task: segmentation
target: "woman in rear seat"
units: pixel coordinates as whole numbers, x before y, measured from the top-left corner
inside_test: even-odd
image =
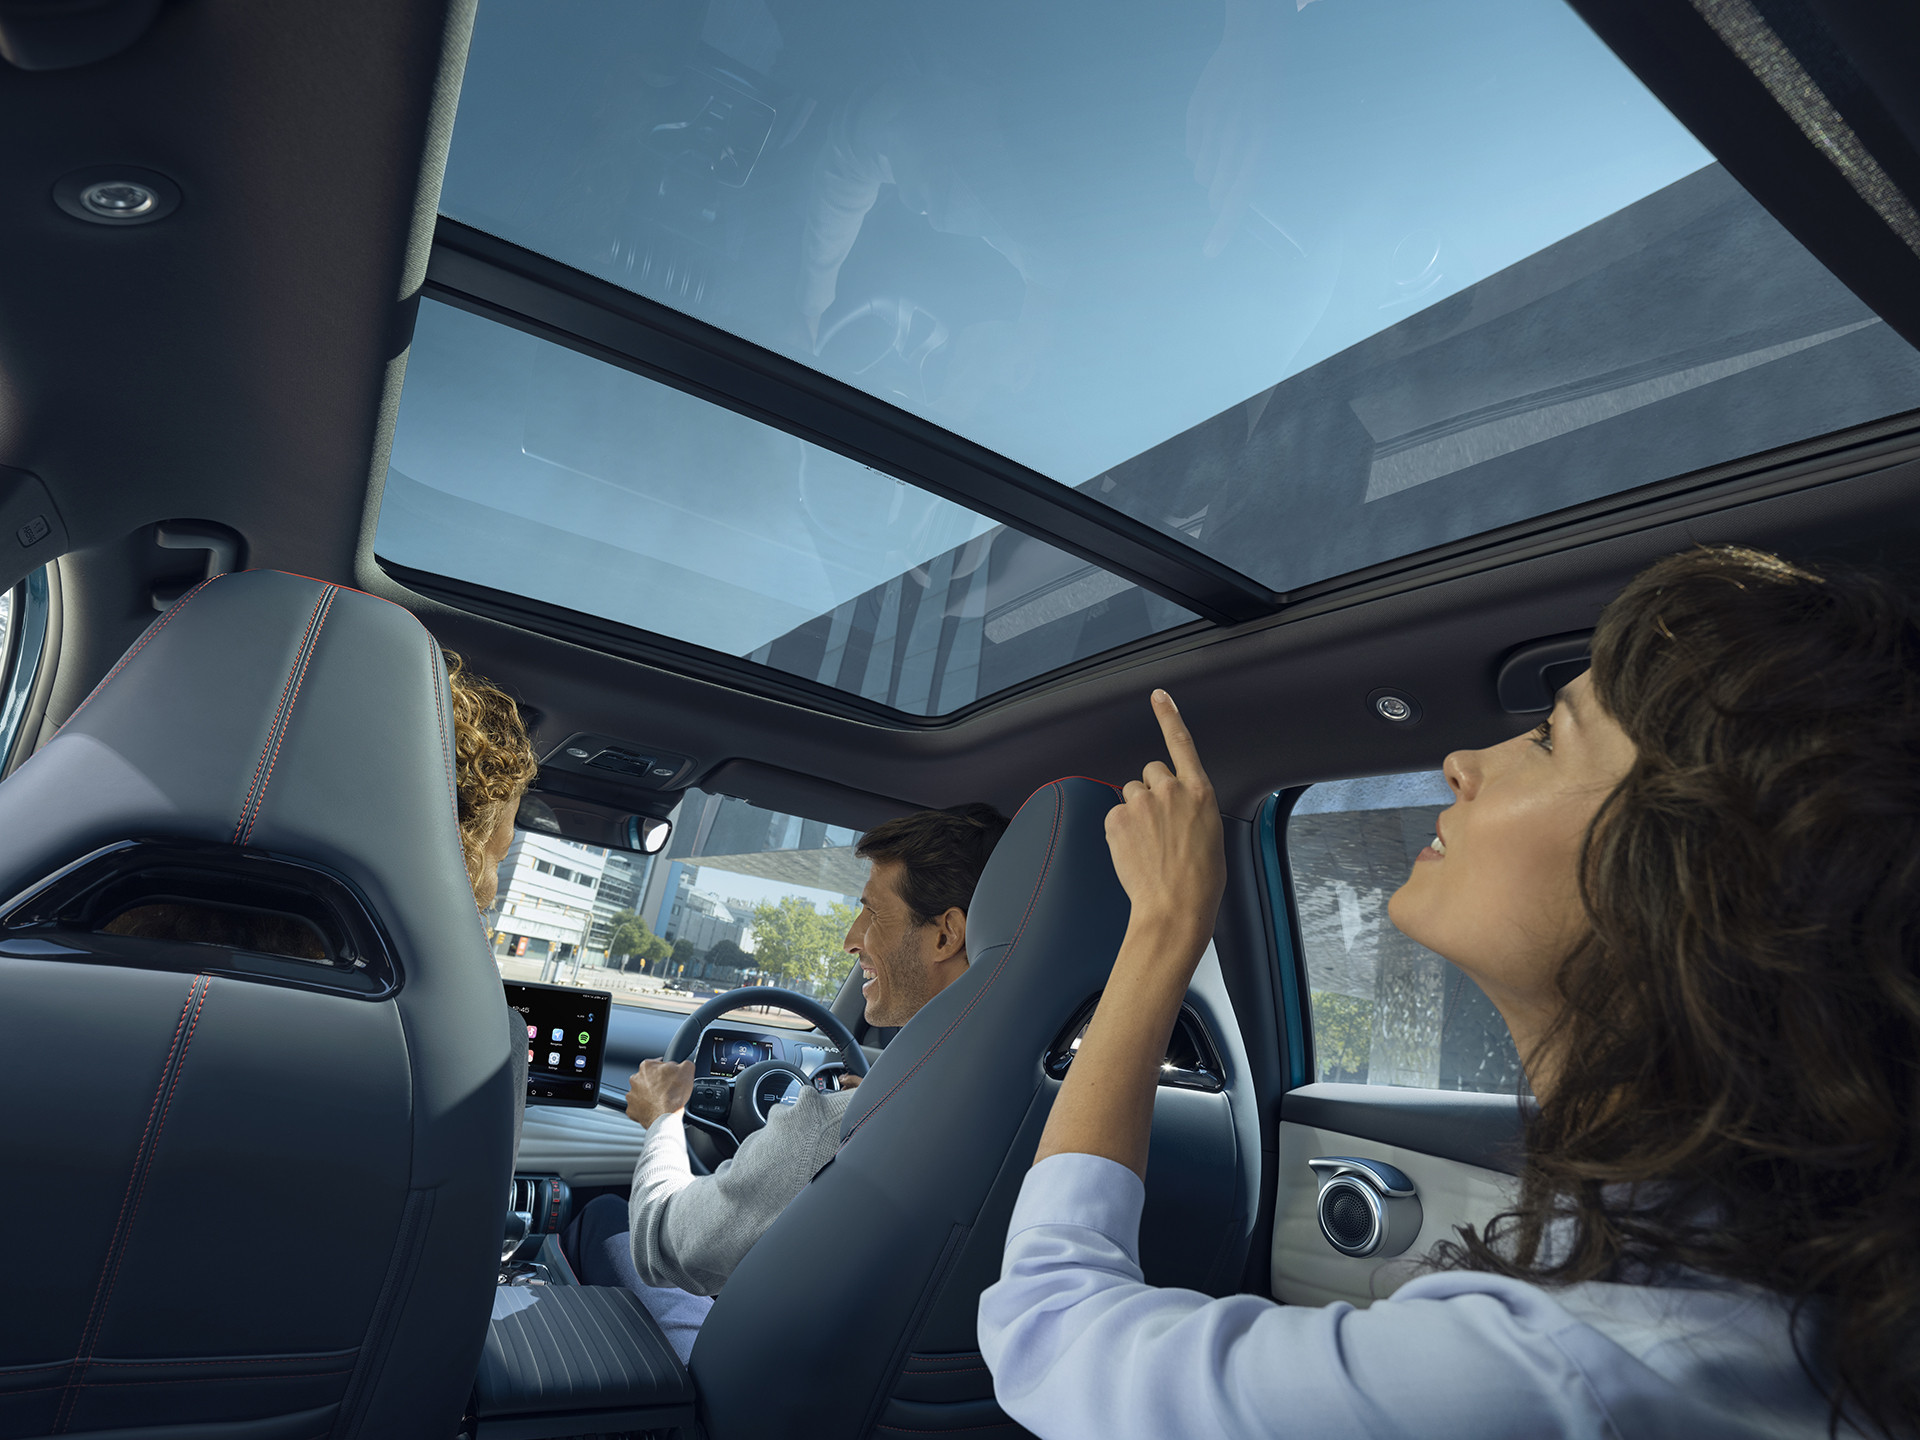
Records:
[[[465,865],[478,908],[483,917],[496,899],[499,867],[511,846],[517,809],[538,771],[538,761],[515,702],[492,683],[468,670],[459,655],[445,650],[452,705],[457,816]],[[514,1147],[517,1153],[525,1105],[528,1065],[523,1016],[504,1003],[509,1063],[515,1075]],[[492,960],[483,949],[477,960],[491,966]]]
[[[1920,1433],[1920,611],[1890,585],[1727,546],[1665,558],[1632,581],[1601,618],[1590,671],[1563,690],[1546,724],[1493,748],[1446,757],[1455,800],[1388,909],[1395,926],[1472,974],[1509,1023],[1537,1102],[1513,1210],[1431,1247],[1417,1277],[1368,1308],[1283,1306],[1249,1294],[1219,1299],[1144,1285],[1136,1246],[1158,1059],[1213,922],[1225,879],[1220,814],[1190,737],[1165,692],[1153,696],[1172,759],[1128,786],[1106,829],[1133,916],[1100,1006],[1062,1086],[1010,1225],[1001,1279],[980,1299],[979,1336],[1004,1410],[1044,1440],[1204,1437],[1795,1436]]]

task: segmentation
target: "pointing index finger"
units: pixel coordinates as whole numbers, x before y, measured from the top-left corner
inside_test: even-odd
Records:
[[[1170,694],[1163,689],[1153,691],[1152,704],[1161,727],[1174,773],[1181,779],[1207,782],[1207,776],[1191,736]]]

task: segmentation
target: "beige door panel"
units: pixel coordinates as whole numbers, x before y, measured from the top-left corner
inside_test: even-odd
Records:
[[[1516,1182],[1510,1174],[1299,1123],[1282,1121],[1278,1133],[1278,1177],[1270,1282],[1275,1299],[1294,1304],[1318,1305],[1341,1299],[1363,1307],[1418,1273],[1414,1263],[1436,1240],[1452,1238],[1458,1225],[1482,1225],[1511,1204]],[[1347,1257],[1334,1249],[1320,1231],[1315,1212],[1320,1180],[1307,1162],[1321,1156],[1349,1156],[1384,1161],[1403,1171],[1414,1182],[1422,1208],[1422,1228],[1404,1255],[1393,1259]]]

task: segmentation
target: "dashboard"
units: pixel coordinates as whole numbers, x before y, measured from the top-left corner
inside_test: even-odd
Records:
[[[756,1064],[771,1060],[783,1061],[809,1075],[837,1052],[813,1032],[781,1034],[748,1030],[735,1026],[712,1026],[702,1033],[694,1051],[695,1077],[734,1077]]]

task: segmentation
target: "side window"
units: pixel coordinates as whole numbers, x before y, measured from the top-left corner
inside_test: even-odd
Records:
[[[499,899],[487,918],[502,978],[609,989],[617,1002],[689,1011],[712,995],[742,986],[773,985],[830,1000],[853,962],[841,946],[857,912],[869,865],[852,853],[859,832],[690,788],[673,814],[674,828],[668,849],[655,857],[595,847],[519,829],[500,871]],[[788,1018],[776,1012],[763,1018],[776,1025]]]
[[[46,568],[34,572],[10,590],[0,592],[0,776],[5,775],[7,763],[26,724],[29,701],[45,653],[50,612],[49,585]]]
[[[1299,797],[1287,822],[1285,843],[1308,981],[1314,1080],[1513,1094],[1520,1082],[1520,1064],[1505,1023],[1474,981],[1449,962],[1399,933],[1387,916],[1387,902],[1433,835],[1435,818],[1453,797],[1437,771],[1316,784]]]

